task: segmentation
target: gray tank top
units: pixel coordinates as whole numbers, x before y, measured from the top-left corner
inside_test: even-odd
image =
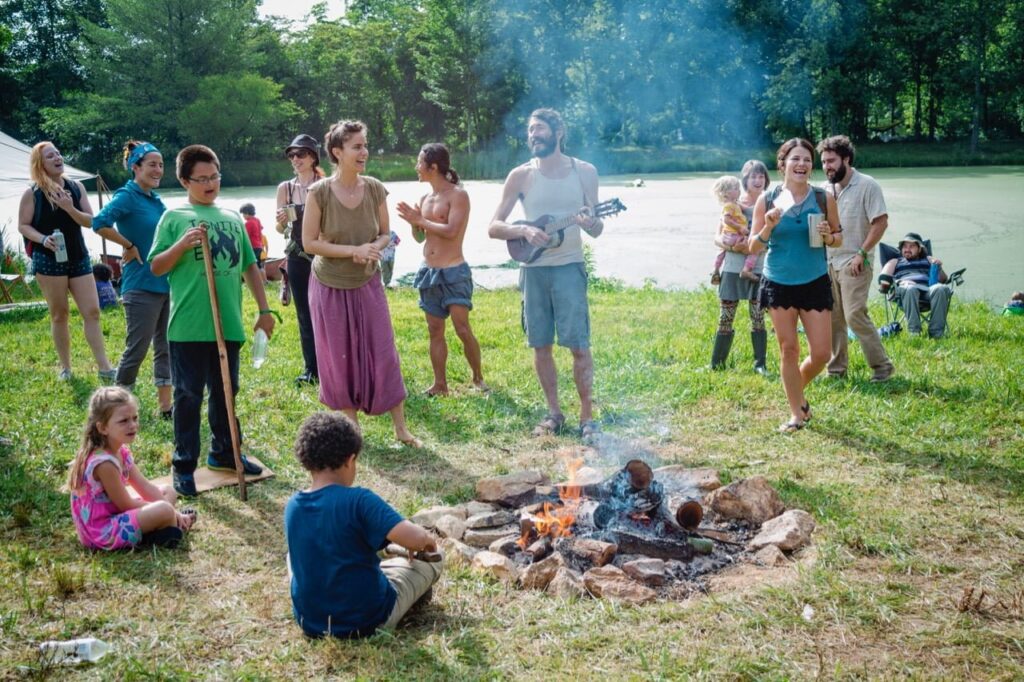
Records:
[[[582,182],[574,159],[572,167],[566,177],[555,179],[545,176],[536,168],[532,169],[533,183],[522,200],[526,220],[533,221],[545,215],[560,218],[577,213],[585,204]],[[556,266],[572,263],[583,262],[582,242],[579,225],[572,225],[564,230],[564,240],[559,247],[546,249],[534,263],[521,264],[521,267]]]

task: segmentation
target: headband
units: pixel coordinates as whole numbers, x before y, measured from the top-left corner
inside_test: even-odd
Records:
[[[154,152],[160,153],[157,147],[150,143],[145,142],[133,148],[128,157],[127,163],[130,173],[133,166],[141,161],[141,160],[147,153]]]

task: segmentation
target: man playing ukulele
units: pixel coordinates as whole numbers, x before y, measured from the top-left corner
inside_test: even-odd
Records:
[[[528,345],[534,349],[535,368],[547,402],[548,413],[533,430],[535,436],[560,432],[565,424],[557,393],[557,372],[552,351],[556,333],[559,345],[569,348],[573,356],[573,375],[580,400],[580,436],[587,440],[600,430],[593,418],[592,407],[593,363],[590,348],[590,326],[587,296],[587,283],[580,232],[581,228],[594,238],[604,230],[602,220],[580,214],[575,223],[564,229],[562,242],[547,249],[533,262],[522,264],[520,273]],[[582,207],[596,205],[598,201],[598,175],[595,166],[562,153],[566,127],[557,111],[539,108],[532,113],[528,122],[528,143],[533,159],[511,171],[505,182],[502,197],[489,228],[489,235],[494,239],[510,240],[522,238],[535,246],[546,246],[553,238],[537,227],[506,222],[517,201],[521,200],[527,223],[547,215],[556,219],[580,213]]]

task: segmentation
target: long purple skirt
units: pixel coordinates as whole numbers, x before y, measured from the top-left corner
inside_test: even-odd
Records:
[[[357,409],[371,415],[383,414],[400,404],[407,395],[403,379],[387,302],[381,279],[373,276],[368,283],[356,289],[337,289],[325,285],[314,277],[310,277],[309,300],[319,372],[321,403],[333,409]]]

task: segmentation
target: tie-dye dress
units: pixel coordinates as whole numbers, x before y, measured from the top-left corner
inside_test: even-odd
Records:
[[[128,474],[135,465],[130,450],[123,446],[119,457],[101,450],[94,451],[87,459],[84,476],[79,488],[71,493],[71,511],[78,535],[83,545],[92,549],[113,550],[133,547],[141,541],[142,535],[138,521],[138,508],[122,512],[110,499],[102,485],[94,476],[95,467],[104,462],[111,462],[118,468],[123,485],[128,486]]]

